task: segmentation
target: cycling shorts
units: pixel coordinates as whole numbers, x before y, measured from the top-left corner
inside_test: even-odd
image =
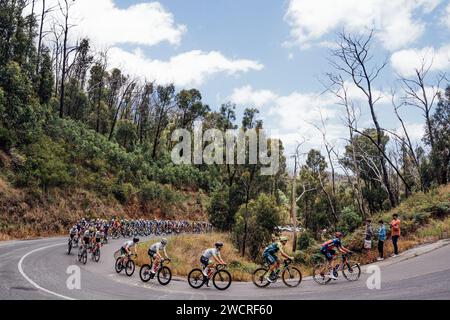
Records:
[[[155,258],[155,256],[157,252],[152,250],[150,250],[149,249],[148,254],[151,258]]]
[[[325,256],[328,261],[332,261],[334,256],[336,253],[336,251],[331,249],[322,248],[321,251],[321,253]]]
[[[203,256],[202,256],[200,260],[200,261],[204,268],[208,267],[207,266],[212,264],[213,262],[207,258]]]
[[[276,263],[278,259],[276,255],[269,253],[265,253],[263,257],[264,257],[266,263],[270,266]]]
[[[84,237],[83,240],[84,244],[88,245],[89,244],[91,239],[88,237]]]

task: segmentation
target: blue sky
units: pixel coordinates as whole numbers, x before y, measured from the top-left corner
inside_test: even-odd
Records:
[[[383,127],[397,131],[399,125],[393,117],[388,95],[390,88],[397,88],[396,74],[410,75],[421,59],[434,60],[429,80],[430,87],[438,73],[450,71],[450,4],[448,0],[279,0],[213,0],[136,1],[132,0],[77,0],[75,7],[80,32],[92,38],[95,45],[112,48],[110,62],[118,65],[126,71],[161,83],[175,81],[179,88],[199,88],[205,101],[215,110],[230,99],[237,104],[239,115],[247,107],[257,107],[268,129],[277,130],[289,153],[293,151],[295,143],[305,137],[308,141],[307,147],[321,148],[320,136],[311,123],[320,121],[320,112],[326,118],[329,140],[336,144],[342,144],[347,132],[341,120],[342,110],[330,96],[319,95],[323,90],[324,73],[332,70],[327,61],[331,44],[337,32],[344,28],[353,33],[375,27],[374,51],[378,60],[393,57],[377,83],[377,88],[385,97],[376,109]],[[402,111],[414,138],[418,142],[423,132],[423,119],[416,109],[409,107]],[[355,94],[353,98],[362,108],[360,127],[371,126],[367,108],[357,91],[352,90]]]

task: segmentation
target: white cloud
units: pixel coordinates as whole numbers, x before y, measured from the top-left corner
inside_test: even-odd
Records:
[[[450,69],[450,43],[440,48],[428,47],[420,49],[409,49],[396,52],[392,55],[391,60],[392,66],[396,72],[403,76],[409,76],[414,75],[415,69],[419,69],[424,61],[426,66],[432,65],[430,71],[445,71]]]
[[[167,42],[173,45],[180,44],[182,36],[187,30],[186,26],[175,23],[172,13],[168,12],[159,2],[145,2],[133,5],[123,9],[116,6],[117,1],[109,0],[76,0],[75,2],[69,1],[71,4],[70,11],[70,23],[75,26],[71,29],[72,36],[79,38],[84,37],[88,37],[98,46],[110,46],[120,44],[132,44],[152,46],[162,42]],[[46,3],[47,8],[54,8],[53,13],[48,15],[46,21],[46,29],[50,31],[52,22],[50,17],[57,17],[58,21],[62,19],[59,7],[58,2],[64,3],[63,1],[51,0]],[[35,12],[40,12],[42,7],[42,2],[37,0],[36,5]]]
[[[230,75],[238,75],[253,70],[261,70],[265,67],[256,61],[241,59],[232,60],[226,57],[217,51],[205,52],[197,50],[186,52],[172,57],[167,61],[158,60],[145,57],[140,50],[129,52],[119,48],[115,47],[110,49],[108,53],[110,65],[116,66],[128,73],[136,75],[149,80],[155,80],[161,84],[173,83],[178,86],[197,86],[202,84],[207,78],[216,74],[223,73]]]
[[[253,107],[260,108],[267,105],[268,103],[272,103],[278,96],[270,90],[255,90],[250,86],[245,86],[243,87],[234,89],[233,93],[229,98],[230,101],[241,105],[248,105],[249,107]]]
[[[319,41],[326,35],[343,27],[352,33],[374,28],[376,36],[388,50],[395,50],[406,46],[417,40],[424,33],[425,23],[416,15],[423,12],[428,13],[434,10],[442,0],[341,0],[337,1],[333,0],[290,0],[285,19],[291,27],[291,35],[294,42],[307,49],[314,41]]]
[[[418,123],[406,122],[405,125],[406,129],[408,133],[409,137],[413,143],[419,144],[422,139],[425,135],[425,127],[423,123]],[[400,126],[400,127],[395,130],[395,132],[399,137],[406,138],[403,127]],[[396,136],[391,138],[396,139]],[[391,136],[393,135],[389,134],[387,134]]]

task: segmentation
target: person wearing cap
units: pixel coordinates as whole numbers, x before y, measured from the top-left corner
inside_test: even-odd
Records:
[[[224,245],[222,242],[216,242],[214,248],[210,248],[205,250],[202,255],[200,259],[200,261],[203,267],[204,267],[203,274],[206,278],[208,278],[210,274],[211,269],[213,268],[215,263],[226,266],[226,262],[222,259],[221,255],[221,251]]]
[[[320,252],[326,257],[328,264],[329,273],[329,277],[334,280],[337,280],[336,276],[333,273],[333,269],[332,262],[335,258],[336,254],[335,248],[340,252],[344,254],[352,253],[351,252],[351,251],[343,246],[341,241],[344,236],[342,232],[336,232],[335,237],[335,238],[328,241],[323,244],[322,245],[321,250]]]
[[[269,266],[269,270],[267,279],[271,284],[276,280],[276,276],[275,271],[279,268],[281,264],[281,260],[278,256],[279,252],[283,258],[290,260],[294,260],[294,258],[286,254],[283,249],[286,245],[288,241],[288,237],[280,237],[279,242],[274,242],[265,248],[263,255],[265,261]]]
[[[167,260],[171,261],[167,253],[166,249],[168,242],[169,241],[165,238],[164,237],[161,241],[154,244],[149,247],[148,253],[153,262],[153,266],[151,270],[151,277],[154,277],[159,268],[161,260]],[[161,249],[163,251],[164,257],[164,259],[160,253]]]

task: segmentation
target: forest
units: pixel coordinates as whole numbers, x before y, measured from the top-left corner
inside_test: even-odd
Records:
[[[306,150],[300,136],[296,154],[286,154],[281,140],[280,168],[276,176],[259,175],[260,164],[174,165],[170,156],[175,143],[171,139],[173,130],[181,128],[193,131],[196,123],[202,122],[203,130],[264,129],[257,106],[248,106],[238,120],[236,105],[230,102],[219,106],[206,105],[199,89],[157,84],[153,79],[142,79],[108,64],[108,51],[95,51],[88,37],[74,40],[71,21],[71,0],[60,0],[57,7],[46,7],[44,0],[42,12],[34,12],[35,0],[1,0],[0,5],[0,232],[5,238],[38,235],[63,234],[73,221],[84,216],[106,218],[114,217],[176,219],[208,219],[218,231],[230,232],[237,249],[244,256],[256,259],[278,225],[300,226],[311,239],[320,239],[323,230],[339,230],[350,233],[358,229],[366,218],[396,208],[417,193],[428,193],[450,181],[450,88],[446,74],[431,76],[431,65],[425,61],[412,78],[398,78],[399,88],[392,96],[391,114],[398,120],[401,134],[384,128],[377,115],[379,96],[376,82],[387,66],[373,57],[374,44],[373,33],[357,34],[341,33],[336,36],[336,45],[330,55],[330,72],[326,75],[327,91],[334,95],[344,117],[342,125],[348,129],[345,151],[339,150],[328,140],[326,119],[317,119],[317,131],[323,138],[322,150]],[[410,107],[422,111],[425,134],[420,144],[412,140],[403,116]],[[364,103],[355,103],[349,94],[350,86],[356,88],[364,98]],[[370,114],[371,126],[362,128],[359,121],[361,112]],[[50,29],[45,29],[49,21],[55,21]],[[300,242],[295,237],[294,252]],[[287,164],[294,158],[293,169]]]

